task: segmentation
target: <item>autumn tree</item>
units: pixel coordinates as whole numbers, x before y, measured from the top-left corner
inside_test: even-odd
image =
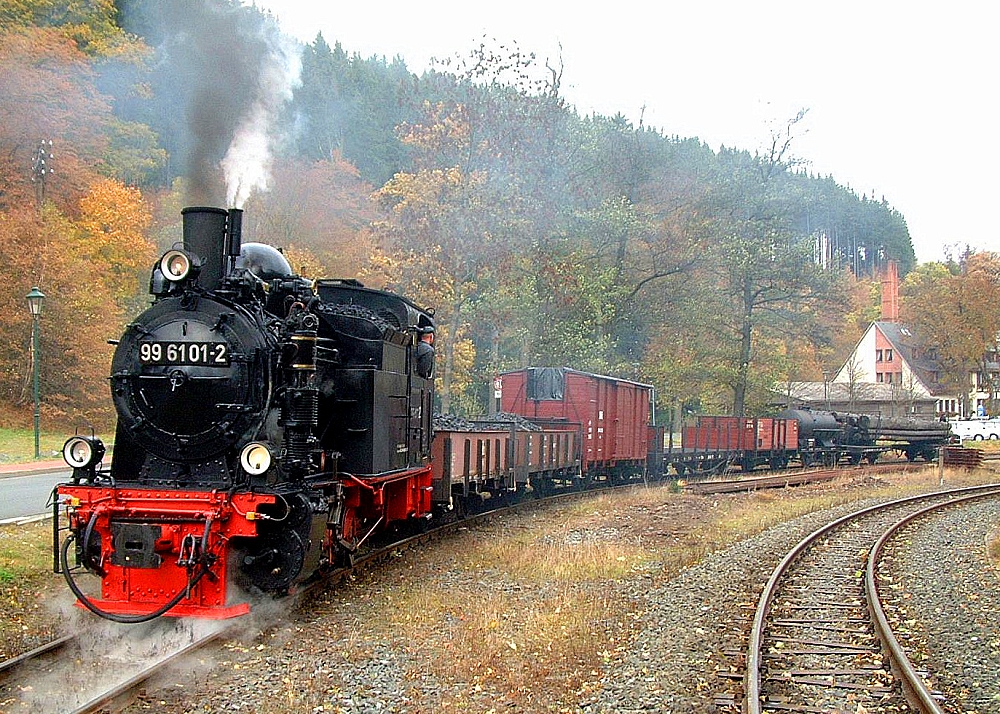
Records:
[[[941,383],[967,398],[971,373],[987,374],[986,357],[997,350],[1000,331],[1000,256],[992,252],[971,253],[960,263],[949,266],[941,263],[926,263],[920,265],[906,277],[900,287],[900,316],[927,350],[933,350],[944,369]]]
[[[69,39],[55,30],[27,28],[0,34],[0,132],[0,210],[35,201],[37,194],[33,181],[45,180],[44,198],[55,202],[64,210],[72,212],[79,197],[99,175],[98,170],[108,141],[104,131],[111,119],[110,104],[94,87],[94,71],[88,60]],[[41,140],[52,141],[51,150],[55,172],[41,175],[34,168],[33,157]]]
[[[369,226],[376,217],[375,205],[371,197],[373,188],[360,177],[358,170],[335,153],[332,159],[313,161],[298,159],[278,160],[272,170],[271,189],[253,195],[246,203],[244,225],[245,240],[254,240],[280,247],[295,245],[310,252],[316,259],[322,274],[313,277],[357,277],[366,266],[373,247]]]
[[[108,180],[97,184],[80,199],[78,222],[70,219],[48,203],[40,212],[31,207],[0,212],[0,251],[16,279],[0,300],[0,333],[11,337],[0,344],[0,401],[8,405],[24,404],[28,397],[26,383],[30,318],[22,303],[31,286],[39,286],[47,297],[41,319],[41,382],[44,417],[62,422],[83,419],[97,424],[109,418],[110,402],[106,386],[112,348],[107,342],[121,334],[125,315],[137,308],[134,298],[141,272],[147,274],[154,252],[141,233],[149,219],[139,192]]]
[[[594,153],[588,157],[594,168],[593,173],[602,177],[594,197],[601,202],[590,209],[577,209],[571,227],[593,254],[596,273],[609,275],[604,290],[611,308],[602,312],[601,335],[608,349],[604,356],[604,371],[634,377],[640,361],[657,358],[648,352],[651,331],[659,324],[677,321],[675,292],[685,290],[684,284],[701,253],[702,219],[694,209],[707,187],[696,179],[712,159],[711,151],[696,142],[667,139],[640,126],[635,128],[619,116],[609,120],[596,119],[585,123],[598,139]]]
[[[536,139],[542,118],[559,104],[557,93],[529,77],[534,59],[503,47],[498,55],[484,43],[461,64],[458,79],[447,80],[438,75],[431,76],[429,93],[439,96],[439,101],[423,103],[423,120],[402,125],[398,132],[413,156],[413,171],[399,172],[376,194],[389,219],[376,225],[389,259],[399,264],[396,271],[413,290],[410,294],[427,296],[424,302],[436,308],[441,337],[439,350],[442,410],[450,410],[453,396],[471,387],[472,372],[459,372],[459,355],[469,353],[473,308],[485,308],[484,315],[500,315],[479,297],[503,292],[496,285],[507,278],[499,272],[513,250],[527,253],[538,234],[531,217],[533,208],[522,170],[528,154],[527,143]]]
[[[80,201],[79,217],[76,223],[76,255],[98,269],[93,278],[99,283],[91,288],[107,295],[122,314],[134,313],[143,307],[150,267],[155,257],[155,250],[147,235],[151,222],[151,215],[139,190],[110,179],[103,179],[94,183]]]
[[[133,46],[132,41],[117,23],[117,11],[114,0],[5,0],[4,7],[0,12],[0,30],[34,27],[51,29],[68,39],[82,52],[91,57],[105,58],[129,52]]]
[[[753,156],[745,152],[722,150],[715,191],[707,208],[714,214],[714,240],[705,243],[709,284],[719,286],[696,293],[707,314],[703,329],[714,330],[718,343],[723,382],[732,388],[732,414],[745,414],[752,392],[765,397],[770,386],[756,379],[774,356],[765,347],[800,338],[817,339],[818,335],[810,336],[820,304],[834,305],[834,276],[814,262],[812,238],[801,233],[795,222],[796,195],[789,171],[793,128],[800,115],[782,132],[773,134],[769,145]]]

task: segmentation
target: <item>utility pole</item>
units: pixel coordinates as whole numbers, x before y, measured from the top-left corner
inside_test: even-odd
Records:
[[[45,191],[46,177],[53,172],[53,155],[51,150],[53,144],[52,140],[46,140],[42,139],[39,143],[33,155],[31,180],[35,185],[36,205],[40,211],[45,197]]]

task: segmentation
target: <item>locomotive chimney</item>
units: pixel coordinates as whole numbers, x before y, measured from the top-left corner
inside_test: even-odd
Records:
[[[226,230],[229,213],[224,209],[212,207],[187,207],[182,209],[183,225],[183,242],[185,250],[201,258],[201,271],[197,283],[205,289],[212,290],[217,288],[223,275],[223,259],[226,246]]]

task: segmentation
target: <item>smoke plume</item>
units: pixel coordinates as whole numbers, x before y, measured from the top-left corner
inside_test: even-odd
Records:
[[[263,59],[255,97],[240,123],[222,163],[227,187],[227,204],[241,208],[253,190],[266,190],[269,184],[272,145],[275,139],[277,123],[284,104],[292,98],[293,89],[298,85],[301,67],[299,49],[276,31],[267,35],[269,52]]]
[[[267,189],[272,153],[280,137],[277,126],[280,113],[300,80],[300,48],[279,30],[276,20],[254,7],[246,7],[233,0],[175,0],[146,2],[139,0],[131,8],[145,10],[145,25],[155,27],[161,59],[177,74],[171,89],[178,94],[178,121],[184,121],[189,140],[183,159],[190,187],[187,202],[191,205],[219,205],[225,197],[227,205],[240,207],[253,191]]]

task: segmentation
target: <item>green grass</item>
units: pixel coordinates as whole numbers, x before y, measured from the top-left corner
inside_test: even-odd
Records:
[[[52,570],[52,554],[51,545],[52,531],[51,522],[38,522],[20,526],[0,528],[0,582],[14,582],[46,575]]]
[[[34,461],[34,433],[32,429],[22,429],[0,428],[0,463],[18,463]],[[47,460],[59,457],[63,445],[68,437],[72,435],[72,431],[62,432],[48,432],[44,431],[40,433],[39,444],[40,459]]]

